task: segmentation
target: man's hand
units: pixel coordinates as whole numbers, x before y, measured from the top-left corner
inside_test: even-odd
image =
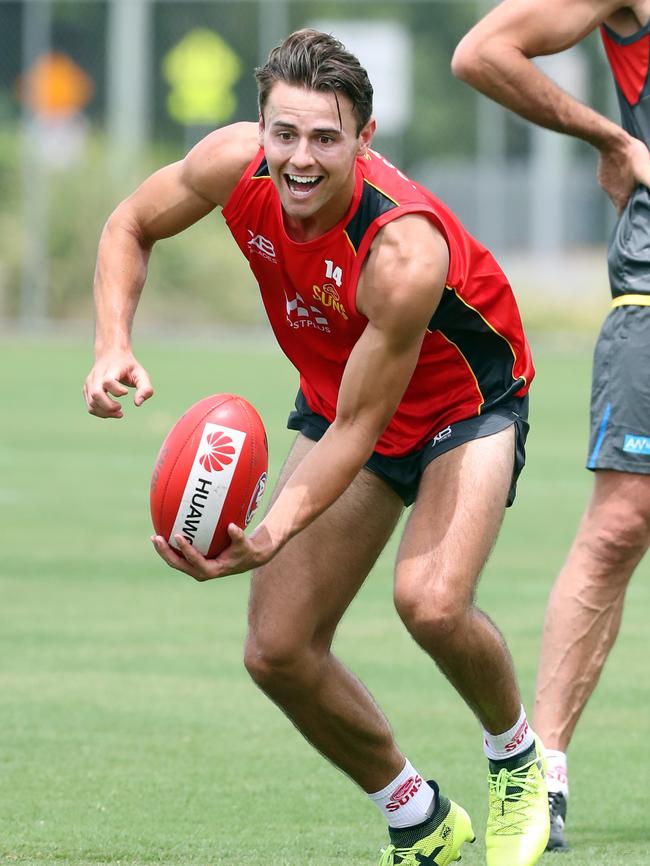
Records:
[[[152,536],[151,540],[157,552],[168,565],[189,575],[197,581],[202,582],[229,575],[247,572],[268,562],[282,546],[273,543],[269,533],[262,524],[248,537],[237,524],[231,523],[227,528],[232,542],[217,558],[208,559],[199,552],[181,535],[174,536],[180,552],[170,546],[162,536]]]
[[[624,149],[601,150],[598,171],[598,181],[614,204],[619,214],[623,211],[633,191],[638,184],[650,187],[650,152],[644,142],[629,135]]]
[[[617,124],[577,100],[563,90],[530,61],[535,57],[553,55],[575,45],[625,5],[624,0],[501,0],[463,39],[456,49],[452,63],[454,73],[481,92],[528,120],[543,127],[582,139],[600,152],[599,182],[620,213],[636,185],[650,183],[650,160],[645,145],[633,138]]]
[[[129,351],[112,351],[98,357],[85,382],[83,393],[89,413],[101,418],[123,418],[122,405],[113,397],[122,397],[126,395],[129,387],[135,388],[134,403],[139,406],[154,394],[148,374]]]

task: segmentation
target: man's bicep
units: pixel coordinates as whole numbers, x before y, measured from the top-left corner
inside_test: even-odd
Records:
[[[184,165],[182,161],[164,167],[149,177],[118,209],[131,221],[133,229],[149,244],[181,232],[209,213],[215,207],[215,203],[205,198],[189,183]]]
[[[567,49],[579,42],[622,5],[620,0],[505,0],[481,20],[466,38],[482,42],[486,47],[496,41],[520,51],[529,57],[553,54]]]
[[[408,214],[387,224],[378,234],[364,267],[357,295],[357,307],[370,321],[394,340],[409,340],[428,323],[436,309],[445,284],[449,268],[449,251],[446,239],[425,214]]]
[[[181,232],[208,214],[217,206],[224,206],[258,149],[255,124],[239,123],[216,130],[200,141],[182,160],[162,168],[147,179],[125,203],[126,211],[134,221],[134,228],[149,243]]]

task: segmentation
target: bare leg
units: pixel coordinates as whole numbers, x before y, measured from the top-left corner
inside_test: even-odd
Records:
[[[254,573],[252,581],[245,666],[257,684],[274,700],[314,746],[369,793],[383,789],[402,769],[406,760],[396,746],[388,722],[360,681],[329,651],[337,624],[364,580],[394,528],[402,510],[401,500],[384,482],[364,469],[346,492],[323,515],[287,544],[270,563]],[[313,443],[299,435],[278,485],[278,490],[303,456],[313,447]]]
[[[501,634],[488,617],[474,606],[474,594],[479,575],[496,539],[502,520],[513,468],[514,432],[512,427],[499,433],[467,443],[439,457],[426,468],[416,504],[407,525],[398,556],[395,595],[397,609],[414,639],[431,656],[489,733],[502,733],[514,725],[520,713],[521,701],[511,658]]]
[[[547,748],[566,752],[581,714],[599,679],[602,669],[619,631],[625,594],[631,575],[650,544],[650,476],[600,470],[596,474],[593,496],[584,514],[571,550],[551,592],[546,615],[538,676],[535,709],[535,726]]]

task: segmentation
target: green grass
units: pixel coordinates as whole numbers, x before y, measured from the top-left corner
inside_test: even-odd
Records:
[[[5,338],[0,348],[0,712],[0,864],[220,866],[363,866],[374,863],[385,833],[380,817],[360,792],[305,745],[287,721],[250,683],[241,664],[247,594],[246,576],[200,586],[163,566],[149,546],[148,480],[160,442],[180,412],[200,396],[223,389],[245,394],[259,409],[270,433],[271,475],[275,478],[291,437],[284,424],[296,384],[294,373],[266,339],[149,341],[138,348],[158,387],[155,399],[120,422],[102,422],[85,414],[79,389],[91,358],[89,342]],[[590,476],[583,469],[590,360],[586,350],[539,350],[528,461],[518,496],[481,583],[480,602],[506,633],[530,707],[545,600],[590,489]],[[630,588],[622,634],[572,745],[569,866],[638,865],[650,862],[646,777],[650,712],[645,656],[650,589],[645,563]],[[403,750],[472,813],[480,840],[463,857],[468,866],[484,863],[485,771],[477,725],[445,681],[403,631],[391,604],[392,543],[342,623],[336,650],[360,674],[389,715]]]

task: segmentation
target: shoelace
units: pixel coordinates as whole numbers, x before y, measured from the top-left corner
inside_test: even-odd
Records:
[[[389,845],[386,849],[382,849],[382,855],[378,866],[394,866],[396,862],[403,866],[418,866],[415,853],[412,848],[397,848],[393,845]],[[399,861],[394,860],[396,856],[400,857]]]
[[[490,789],[490,811],[493,815],[495,826],[492,833],[500,835],[522,835],[525,831],[522,825],[526,820],[526,813],[531,804],[528,795],[534,794],[537,786],[536,780],[528,777],[528,771],[536,759],[510,772],[504,768],[500,770],[498,774],[489,774],[488,778]]]

